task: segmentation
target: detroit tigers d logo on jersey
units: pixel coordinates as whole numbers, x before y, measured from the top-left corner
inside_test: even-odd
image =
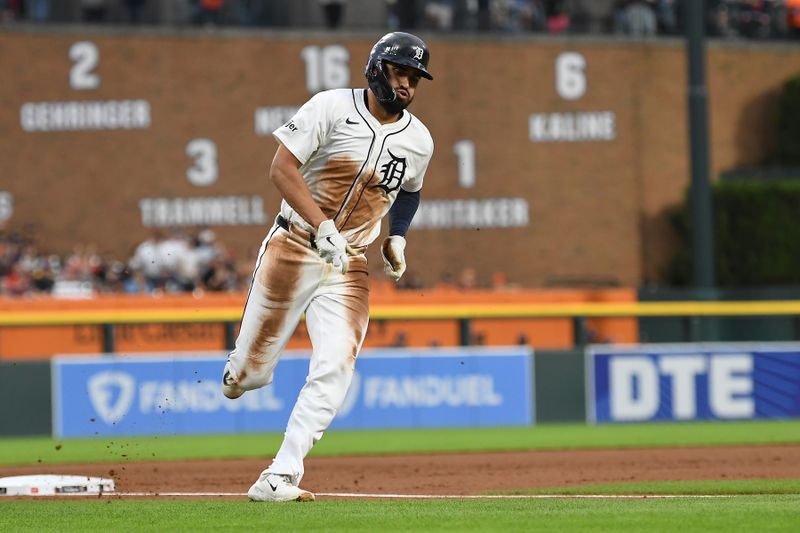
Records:
[[[400,186],[406,171],[407,166],[405,157],[397,157],[388,150],[387,151],[391,158],[390,161],[381,166],[381,170],[382,178],[378,185],[382,189],[388,194],[397,190]]]

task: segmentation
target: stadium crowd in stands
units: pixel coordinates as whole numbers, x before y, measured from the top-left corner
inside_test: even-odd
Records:
[[[345,28],[384,27],[391,29],[450,31],[479,31],[593,34],[602,33],[642,36],[673,35],[682,33],[684,0],[384,0],[380,9],[365,9],[365,2],[376,2],[380,0],[312,0],[289,2],[281,0],[88,0],[0,0],[0,22],[121,24],[275,27],[325,27],[331,29]],[[725,37],[784,38],[800,35],[800,0],[706,0],[708,34]],[[370,19],[366,12],[377,13]],[[316,4],[319,10],[307,9]]]
[[[135,247],[128,258],[120,259],[101,253],[92,245],[76,245],[70,254],[60,255],[48,252],[32,235],[34,231],[4,231],[0,227],[0,298],[50,296],[64,298],[88,298],[103,294],[139,294],[190,293],[198,295],[208,292],[247,292],[251,278],[255,256],[237,257],[230,248],[224,245],[210,229],[165,232],[157,230]],[[413,268],[395,285],[382,276],[375,280],[383,289],[407,291],[431,289],[458,291],[481,289],[502,290],[516,290],[520,286],[509,282],[504,272],[495,272],[487,280],[481,280],[473,267],[465,266],[459,274],[443,273],[438,281],[427,286]]]
[[[248,257],[244,264],[240,263],[232,252],[217,240],[212,230],[207,229],[192,233],[176,231],[166,235],[156,230],[150,237],[137,246],[129,258],[122,260],[101,253],[92,245],[77,245],[70,254],[62,256],[48,252],[37,244],[36,240],[20,232],[0,233],[0,296],[15,297],[42,294],[69,297],[87,297],[104,293],[130,294],[240,291],[248,285],[252,260]]]

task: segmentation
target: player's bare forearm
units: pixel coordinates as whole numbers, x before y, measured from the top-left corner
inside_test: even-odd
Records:
[[[300,162],[287,148],[280,144],[271,166],[269,176],[281,195],[294,210],[307,222],[316,229],[327,218],[313,199],[303,177],[299,172]]]

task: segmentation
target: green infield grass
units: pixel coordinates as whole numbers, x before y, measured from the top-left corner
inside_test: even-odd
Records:
[[[588,426],[584,424],[561,425],[554,424],[510,428],[426,429],[383,431],[348,431],[330,430],[312,451],[312,455],[347,455],[439,452],[556,449],[774,444],[800,444],[800,421],[749,421],[745,422],[706,422]],[[273,453],[279,446],[283,434],[256,434],[193,436],[108,437],[87,439],[54,439],[46,437],[18,438],[0,438],[0,465],[85,463],[145,460],[166,460],[262,457]]]
[[[800,526],[800,495],[762,495],[701,498],[598,500],[565,499],[451,500],[321,500],[311,503],[268,504],[234,500],[142,500],[109,498],[86,500],[16,500],[0,504],[0,529],[7,531],[238,531],[382,531],[526,531],[601,532],[609,531],[652,532],[701,531],[748,532],[797,531]]]
[[[792,479],[747,479],[743,480],[674,481],[662,482],[648,482],[601,484],[589,484],[578,486],[543,488],[527,490],[517,490],[505,493],[515,495],[535,495],[539,494],[562,495],[715,495],[777,495],[781,494],[800,495],[800,480]]]
[[[700,531],[742,532],[800,531],[800,480],[722,480],[705,481],[592,485],[516,491],[507,499],[418,499],[412,500],[319,498],[315,503],[257,504],[242,499],[153,499],[121,498],[10,499],[0,502],[0,531],[78,531],[111,530],[134,531],[235,530],[366,531],[543,531],[594,532],[617,531],[647,532]],[[765,422],[699,423],[597,426],[575,425],[544,425],[522,428],[385,431],[330,431],[312,452],[319,455],[542,449],[769,444],[800,444],[800,422]],[[281,434],[258,435],[188,436],[57,440],[46,438],[0,438],[0,465],[134,460],[249,457],[272,454],[280,442]],[[675,495],[671,498],[601,499],[552,498],[552,495],[644,495]]]

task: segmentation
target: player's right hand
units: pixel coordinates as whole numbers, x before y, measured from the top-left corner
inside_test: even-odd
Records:
[[[344,274],[347,273],[349,267],[348,244],[336,228],[335,223],[331,220],[325,220],[319,226],[316,233],[315,241],[320,255],[326,262],[331,263],[333,267],[339,270]]]

